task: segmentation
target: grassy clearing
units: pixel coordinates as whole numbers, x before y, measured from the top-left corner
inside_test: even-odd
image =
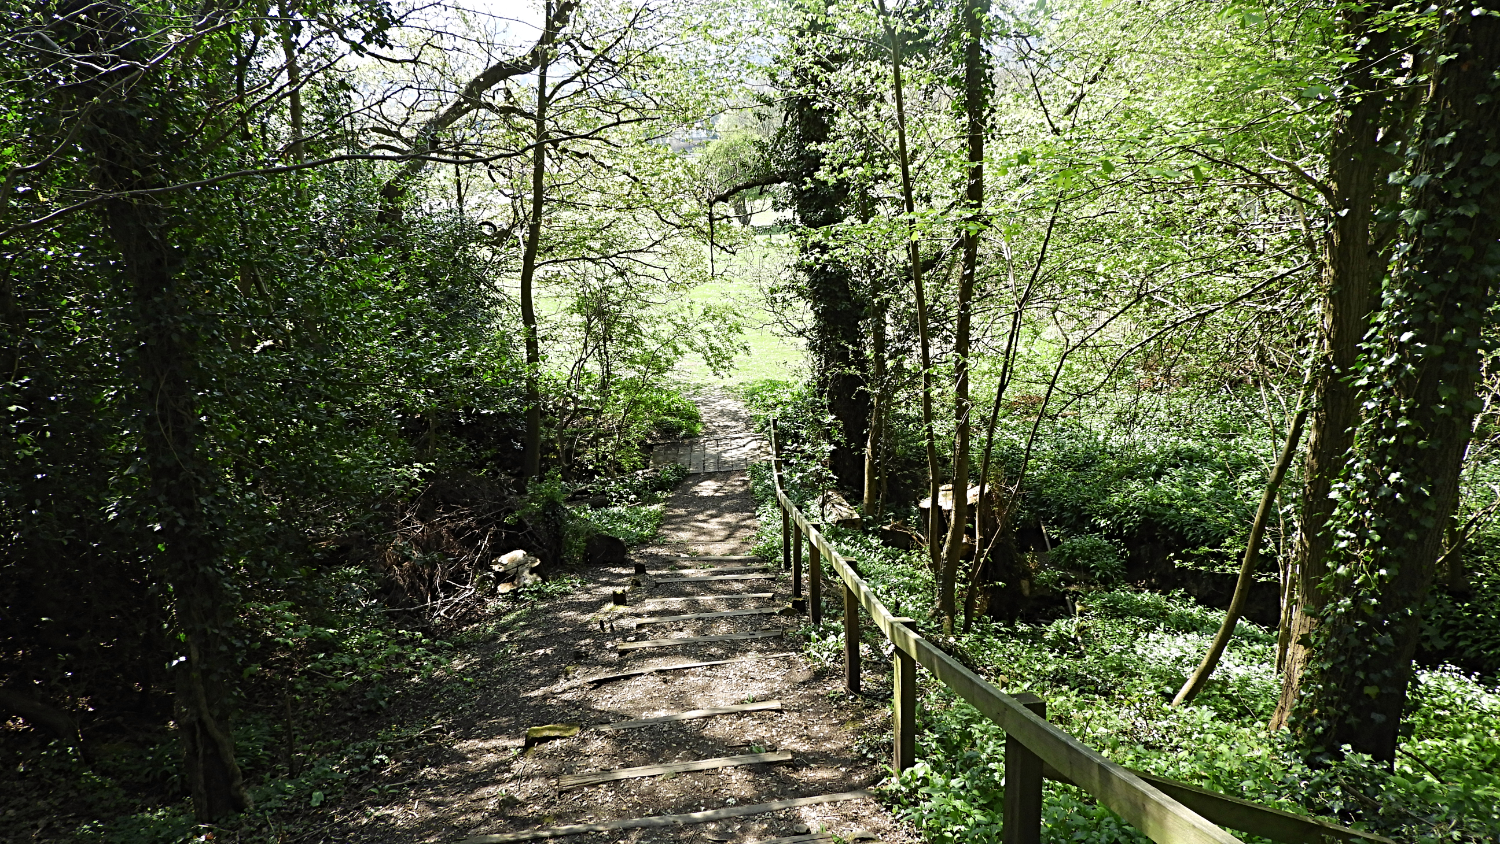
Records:
[[[758,235],[754,243],[743,248],[734,256],[719,256],[715,279],[696,288],[689,297],[695,303],[732,304],[740,313],[744,322],[743,340],[747,349],[734,360],[735,370],[726,378],[716,377],[699,356],[690,355],[679,364],[680,376],[693,384],[734,386],[758,380],[799,378],[804,369],[804,347],[801,340],[789,336],[781,317],[772,311],[766,302],[766,291],[780,282],[789,271],[791,256],[785,235]],[[794,314],[792,319],[800,319],[802,314]]]

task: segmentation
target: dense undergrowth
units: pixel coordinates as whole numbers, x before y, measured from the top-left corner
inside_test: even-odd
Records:
[[[588,539],[601,532],[638,544],[654,535],[663,517],[662,499],[687,473],[682,467],[621,473],[570,484],[554,473],[502,508],[461,494],[490,488],[472,479],[473,457],[450,446],[407,499],[382,504],[397,514],[395,532],[376,518],[347,525],[369,532],[363,541],[334,544],[283,564],[292,571],[272,588],[247,588],[241,595],[234,637],[239,680],[233,738],[253,808],[219,825],[215,835],[250,840],[284,841],[327,825],[329,807],[380,784],[403,761],[448,738],[430,703],[473,694],[472,680],[460,666],[465,650],[498,636],[549,598],[570,592],[580,583],[570,572],[582,563]],[[13,723],[0,742],[0,841],[30,840],[38,835],[99,844],[156,844],[207,840],[188,799],[177,735],[169,726],[120,708],[115,701],[108,724],[86,723],[82,750]],[[466,550],[454,527],[479,525],[502,542],[522,537],[529,522],[552,523],[559,531],[560,557],[541,569],[545,579],[514,589],[480,578],[481,569],[457,565]],[[414,607],[399,576],[404,571],[431,569],[455,578],[444,600]],[[695,408],[674,395],[659,430],[667,436],[698,426]],[[424,545],[426,534],[444,534],[447,546]],[[385,558],[397,553],[409,568],[394,569]],[[442,506],[421,503],[437,488]]]
[[[1410,842],[1488,842],[1500,839],[1500,655],[1487,588],[1497,568],[1482,541],[1471,548],[1472,597],[1438,596],[1429,615],[1427,659],[1413,692],[1407,732],[1392,770],[1355,754],[1325,768],[1309,769],[1282,733],[1265,730],[1278,696],[1275,631],[1242,620],[1211,682],[1192,705],[1174,709],[1168,703],[1206,650],[1223,615],[1181,592],[1161,593],[1127,585],[1108,564],[1093,572],[1076,567],[1059,575],[1075,609],[1009,625],[982,617],[945,646],[1007,692],[1034,692],[1047,701],[1049,720],[1121,764],[1297,813],[1309,813]],[[1068,419],[1061,432],[1038,446],[1025,502],[1029,514],[1082,546],[1079,557],[1120,558],[1126,553],[1121,540],[1147,529],[1175,538],[1178,564],[1210,566],[1233,553],[1264,474],[1244,431],[1232,437],[1194,439],[1185,429],[1117,428],[1109,438]],[[979,713],[928,677],[920,701],[919,764],[895,779],[888,793],[893,805],[933,842],[999,841],[1005,736]],[[918,619],[926,635],[935,636],[934,583],[924,552],[887,548],[872,534],[830,529],[830,539],[853,561],[886,604]],[[1147,840],[1076,787],[1047,783],[1043,826],[1046,841],[1134,842]],[[760,414],[779,414],[787,440],[816,429],[794,417],[801,408],[797,389],[766,384],[750,392]],[[761,510],[761,552],[779,556],[781,537],[766,469],[758,467],[754,487]],[[841,623],[807,628],[810,655],[831,664],[841,658]],[[804,495],[817,469],[791,467],[793,497]],[[889,735],[865,740],[873,756],[888,761]],[[863,647],[888,655],[890,646],[873,630]],[[798,460],[818,450],[805,447],[790,451]],[[1443,663],[1446,654],[1465,668]]]

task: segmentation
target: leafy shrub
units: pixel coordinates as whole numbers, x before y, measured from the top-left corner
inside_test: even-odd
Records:
[[[695,402],[677,390],[660,390],[642,398],[643,411],[651,416],[654,433],[659,437],[679,439],[697,436],[702,433],[703,428],[701,414]]]
[[[577,515],[578,521],[582,523],[588,535],[601,533],[616,537],[631,545],[645,543],[655,536],[664,518],[664,507],[659,504],[620,505],[584,511]]]
[[[1500,678],[1500,537],[1484,536],[1471,541],[1466,554],[1469,570],[1467,594],[1457,595],[1435,588],[1423,615],[1422,658],[1428,663],[1440,657],[1466,670],[1479,673],[1491,678]]]
[[[1022,522],[1040,518],[1049,528],[1071,535],[1102,534],[1120,539],[1148,535],[1167,540],[1197,566],[1233,567],[1235,554],[1248,529],[1265,480],[1266,468],[1255,452],[1258,444],[1247,437],[1225,442],[1204,442],[1200,439],[1158,431],[1137,431],[1125,434],[1100,434],[1079,423],[1059,424],[1037,443],[1027,474]],[[1013,439],[997,449],[1007,473],[1018,472],[1022,445]]]
[[[688,469],[675,463],[658,468],[640,471],[609,478],[602,478],[587,485],[583,491],[598,493],[608,498],[615,505],[655,501],[660,498],[660,494],[670,492],[688,476]]]
[[[1054,567],[1092,584],[1108,585],[1118,581],[1124,575],[1124,558],[1118,548],[1104,537],[1093,534],[1081,534],[1063,539],[1051,552],[1051,562]]]

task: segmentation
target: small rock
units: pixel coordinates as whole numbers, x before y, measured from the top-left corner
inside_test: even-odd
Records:
[[[860,828],[850,834],[847,840],[851,842],[862,841],[880,841],[879,837],[873,832],[867,829]]]
[[[627,546],[621,539],[605,534],[597,534],[588,540],[585,550],[585,558],[591,566],[620,566],[626,564],[627,552]]]
[[[730,797],[725,800],[725,805],[732,806],[737,804],[737,799],[733,797]]]
[[[792,827],[793,834],[800,835],[810,834],[810,830],[809,826],[805,824],[797,824]]]

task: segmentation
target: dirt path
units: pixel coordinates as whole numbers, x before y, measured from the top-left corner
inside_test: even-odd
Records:
[[[800,641],[782,637],[806,620],[778,613],[790,600],[790,577],[777,568],[752,560],[693,561],[689,555],[747,555],[757,522],[745,472],[690,475],[667,503],[665,524],[653,545],[635,550],[626,566],[597,568],[583,574],[585,585],[567,596],[548,602],[503,638],[453,668],[483,681],[478,703],[450,725],[444,753],[401,785],[400,799],[369,800],[354,840],[447,842],[590,823],[736,808],[859,790],[881,780],[890,746],[856,749],[860,733],[888,733],[888,696],[878,697],[883,672],[868,670],[873,698],[850,698],[843,693],[841,672],[803,659]],[[797,841],[830,840],[806,835],[827,831],[848,840],[917,841],[871,798],[860,798],[763,812],[702,823],[568,835],[557,840],[579,844],[671,842],[750,842],[794,836]],[[635,778],[559,791],[560,776],[776,751],[791,751],[792,760]],[[599,729],[608,724],[709,708],[778,701],[781,708],[738,712],[622,730]],[[742,407],[718,396],[704,411],[721,434],[746,430]],[[583,728],[576,736],[522,749],[528,726],[573,723]],[[592,684],[587,678],[642,668],[731,659],[708,667],[650,673]],[[754,632],[749,638],[632,649],[646,640],[728,635]],[[634,621],[688,614],[752,609],[768,613],[649,623],[636,628]],[[666,583],[693,572],[700,576],[760,574],[761,578]],[[611,592],[628,588],[628,608],[611,609]],[[644,563],[649,574],[636,578],[635,563]]]

